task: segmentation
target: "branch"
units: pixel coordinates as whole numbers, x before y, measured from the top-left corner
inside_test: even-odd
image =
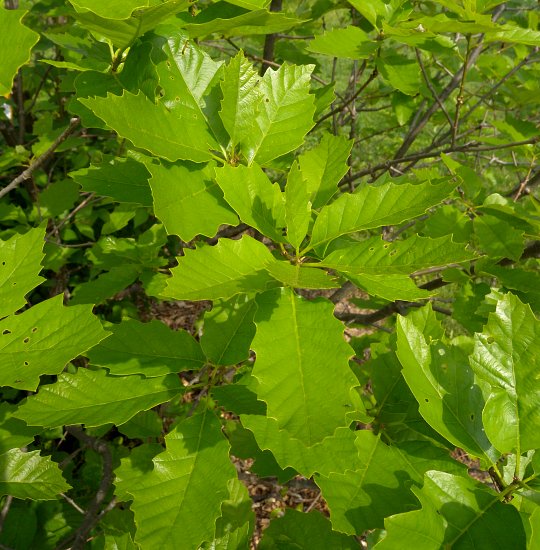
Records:
[[[0,199],[17,187],[26,180],[30,178],[34,171],[41,167],[53,154],[60,144],[66,140],[74,131],[80,123],[80,119],[77,117],[72,118],[68,127],[62,132],[45,152],[34,160],[26,170],[25,170],[9,184],[7,186],[0,190]]]
[[[261,75],[263,75],[270,66],[270,62],[274,62],[274,53],[275,43],[278,35],[274,33],[275,34],[267,34],[265,38],[263,53],[263,62],[261,68]],[[281,11],[282,7],[282,0],[272,0],[269,9],[272,12],[277,12]]]
[[[103,473],[98,490],[89,505],[84,515],[83,521],[75,533],[57,546],[57,549],[65,548],[69,547],[72,550],[83,550],[86,546],[87,539],[91,531],[100,520],[100,509],[105,500],[113,482],[113,461],[111,452],[107,443],[100,439],[90,436],[79,426],[67,426],[66,430],[69,434],[78,439],[80,443],[94,450],[101,456],[103,468]]]

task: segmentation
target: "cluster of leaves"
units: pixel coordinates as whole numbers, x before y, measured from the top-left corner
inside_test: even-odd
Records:
[[[329,519],[317,511],[288,510],[264,531],[259,548],[358,548],[435,550],[441,548],[536,548],[540,546],[540,354],[539,202],[536,198],[540,83],[538,14],[533,1],[464,0],[302,0],[286,2],[263,0],[192,1],[188,0],[10,0],[0,11],[1,172],[0,205],[0,392],[0,545],[4,548],[248,549],[255,528],[251,500],[230,458],[251,459],[253,473],[285,482],[297,475],[313,479],[329,509]],[[150,312],[168,302],[181,309],[206,300],[195,322],[175,331]],[[457,448],[477,470],[474,479],[457,459]]]

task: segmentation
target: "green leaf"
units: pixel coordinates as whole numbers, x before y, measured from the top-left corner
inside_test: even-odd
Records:
[[[232,298],[214,303],[212,310],[204,314],[204,322],[203,333],[200,339],[201,347],[209,361],[217,365],[235,365],[249,358],[249,352],[251,343],[255,334],[255,327],[253,320],[255,309],[255,304],[253,300],[249,300],[244,296],[240,295]]]
[[[29,427],[23,422],[14,416],[17,411],[18,407],[6,402],[0,403],[0,456],[11,449],[24,447],[32,442],[37,431],[35,428]]]
[[[328,202],[338,190],[338,184],[347,172],[349,167],[347,162],[352,148],[353,142],[342,136],[335,136],[325,132],[320,142],[312,149],[299,156],[300,168],[303,176],[306,181],[313,208],[319,208]]]
[[[318,35],[310,43],[307,49],[312,52],[339,58],[358,59],[368,59],[378,49],[379,44],[358,27],[350,26],[343,28],[338,28],[327,31],[322,35]]]
[[[141,92],[135,95],[125,90],[122,96],[116,96],[108,93],[106,97],[97,97],[78,100],[121,136],[128,139],[136,146],[144,149],[155,155],[174,162],[180,159],[198,162],[205,162],[212,159],[211,149],[218,148],[204,121],[193,117],[191,108],[177,106],[172,113],[161,101],[156,104],[151,101]],[[137,116],[132,115],[137,112]]]
[[[314,264],[337,270],[344,273],[377,275],[390,274],[407,274],[433,267],[466,262],[475,258],[474,254],[466,249],[463,244],[454,243],[451,236],[434,239],[415,235],[403,240],[397,240],[390,242],[384,241],[379,237],[374,237],[361,241],[352,243],[331,253],[319,264]]]
[[[292,509],[287,509],[283,517],[272,520],[264,532],[258,548],[260,550],[272,550],[278,548],[312,548],[326,548],[334,550],[351,550],[359,548],[357,542],[350,537],[333,531],[330,521],[317,511],[305,513]]]
[[[454,471],[465,468],[452,461],[447,452],[426,442],[415,441],[389,446],[369,431],[363,430],[356,432],[357,457],[351,462],[350,469],[343,473],[331,473],[327,476],[318,475],[315,479],[330,510],[330,517],[334,529],[347,534],[362,534],[365,530],[383,527],[384,518],[393,514],[407,511],[417,506],[417,501],[410,489],[411,485],[420,485],[425,471],[435,467]]]
[[[69,173],[70,177],[81,186],[84,191],[93,192],[99,195],[113,198],[116,202],[135,203],[147,206],[152,206],[152,197],[148,181],[149,176],[148,171],[144,165],[130,158],[123,159],[115,158],[95,165]]]
[[[240,240],[221,239],[215,246],[204,246],[196,250],[185,249],[185,256],[179,259],[179,265],[171,270],[173,276],[168,281],[163,296],[181,300],[214,300],[219,298],[228,299],[240,293],[248,293],[264,291],[274,280],[264,269],[266,265],[274,260],[272,255],[266,246],[245,234]]]
[[[268,69],[261,80],[259,88],[264,98],[257,116],[254,120],[250,131],[244,142],[242,150],[250,164],[254,161],[261,165],[265,165],[272,160],[298,148],[303,143],[305,135],[314,126],[313,117],[315,108],[313,95],[310,94],[310,79],[314,65],[298,66],[284,64],[278,70]]]
[[[17,10],[10,10],[0,7],[0,96],[3,96],[11,92],[14,77],[18,69],[30,61],[31,53],[32,48],[39,42],[40,35],[27,27],[21,22],[27,11]]]
[[[267,265],[266,269],[274,278],[286,285],[294,288],[317,289],[325,289],[338,288],[340,285],[323,270],[307,268],[297,264],[293,265],[286,261],[275,261]]]
[[[523,253],[525,245],[523,231],[516,229],[506,222],[494,216],[487,215],[477,216],[473,221],[475,233],[478,238],[480,246],[492,259],[505,258],[509,258],[513,260],[518,261]]]
[[[540,31],[534,29],[519,27],[508,24],[509,25],[503,25],[498,27],[496,32],[491,32],[486,35],[486,42],[501,42],[523,44],[531,46],[540,46]]]
[[[518,512],[513,506],[501,503],[498,494],[467,476],[458,476],[439,471],[430,471],[425,474],[423,488],[413,490],[422,504],[421,510],[390,517],[385,520],[386,537],[376,546],[377,550],[392,550],[406,547],[421,550],[436,550],[443,548],[462,550],[473,548],[500,549],[526,547],[525,534],[522,521]]]
[[[150,0],[117,0],[112,4],[106,0],[70,0],[70,3],[79,11],[88,10],[102,17],[112,19],[128,19],[136,9],[144,8],[148,7]]]
[[[44,500],[55,500],[58,494],[66,491],[71,488],[65,481],[57,464],[53,462],[49,456],[45,457],[40,456],[39,451],[25,452],[18,449],[12,449],[0,456],[0,495],[10,495],[19,499]]]
[[[165,437],[167,450],[153,458],[154,469],[141,478],[136,486],[131,486],[129,491],[133,496],[132,508],[137,526],[136,542],[144,548],[160,548],[166,550],[192,550],[199,547],[204,541],[213,540],[216,519],[221,516],[221,503],[229,497],[228,481],[236,477],[236,471],[229,458],[229,445],[221,430],[220,422],[212,412],[206,410],[182,421]]]
[[[234,225],[238,224],[238,218],[225,202],[221,191],[217,184],[212,180],[213,169],[207,166],[203,166],[184,163],[176,165],[150,164],[147,167],[152,176],[150,181],[153,197],[155,214],[163,223],[168,234],[176,234],[187,243],[199,234],[211,237],[215,235],[221,225]]]
[[[99,304],[112,297],[132,284],[137,278],[141,271],[141,267],[127,264],[121,267],[113,267],[111,270],[100,275],[95,279],[77,286],[70,301],[70,305],[83,304]]]
[[[220,84],[223,96],[219,115],[224,126],[230,137],[231,146],[233,150],[239,145],[241,150],[245,140],[249,138],[252,126],[263,98],[262,94],[259,90],[259,78],[251,63],[245,58],[243,52],[239,51],[237,55],[230,60],[224,71],[223,79]]]
[[[161,22],[178,13],[186,10],[191,3],[191,0],[170,0],[157,4],[152,0],[153,5],[135,11],[131,17],[123,19],[115,19],[108,16],[104,17],[90,11],[81,8],[77,13],[76,17],[83,27],[105,37],[110,40],[119,48],[124,49],[133,44],[138,37],[153,29]]]
[[[215,169],[215,177],[224,194],[226,200],[238,214],[242,221],[255,228],[265,235],[276,241],[283,241],[282,229],[285,225],[285,209],[284,198],[278,184],[272,184],[262,169],[256,163],[249,166],[240,165],[235,167],[226,164]]]
[[[411,301],[428,298],[434,293],[417,287],[413,280],[408,275],[386,273],[388,274],[346,274],[347,278],[356,285],[364,289],[372,296],[377,296],[390,301],[400,300]]]
[[[490,265],[486,266],[482,266],[482,271],[497,278],[504,287],[512,290],[524,303],[529,303],[534,310],[540,310],[540,274],[536,271],[527,270],[516,267],[503,267],[496,265]]]
[[[79,187],[74,181],[67,179],[53,183],[41,193],[39,198],[40,202],[40,207],[43,217],[56,217],[66,211],[71,209],[80,198]]]
[[[310,220],[311,222],[311,208],[310,195],[307,184],[299,167],[295,160],[289,172],[287,182],[285,189],[285,217],[287,228],[287,239],[292,246],[298,251],[301,244],[308,231]]]
[[[16,234],[6,241],[0,241],[0,318],[7,316],[22,308],[26,303],[25,296],[44,280],[39,274],[42,268],[41,263],[44,257],[43,248],[45,233],[45,227],[32,229],[24,234]]]
[[[0,372],[0,385],[21,389],[35,391],[39,383],[39,377],[44,374],[59,374],[68,362],[95,345],[107,336],[98,319],[92,313],[92,307],[85,305],[66,307],[62,305],[63,295],[59,295],[36,305],[19,315],[8,317],[0,321],[0,343],[5,367]]]
[[[331,204],[322,208],[313,228],[311,243],[311,248],[324,252],[329,242],[342,235],[368,229],[389,225],[394,225],[423,214],[429,208],[438,204],[452,192],[454,186],[446,182],[435,185],[428,181],[417,185],[409,184],[396,184],[389,182],[378,186],[366,185],[353,194],[348,193],[344,194]]]
[[[488,322],[481,334],[476,334],[474,352],[470,359],[470,363],[478,377],[490,384],[491,388],[483,413],[486,434],[498,450],[503,453],[510,452],[521,454],[530,449],[540,448],[540,432],[536,429],[540,420],[540,383],[538,378],[540,351],[540,323],[536,318],[528,305],[523,304],[516,296],[509,293],[498,301],[496,311],[489,315]]]
[[[164,377],[147,378],[138,375],[121,377],[108,375],[106,369],[92,370],[80,368],[76,374],[62,373],[56,383],[41,386],[37,394],[28,397],[25,403],[19,407],[16,416],[30,425],[49,427],[78,424],[85,424],[86,427],[99,426],[110,423],[121,425],[137,413],[168,401],[182,391],[183,387],[178,376],[171,374]]]
[[[373,27],[379,28],[382,22],[388,20],[395,6],[401,4],[401,2],[395,2],[387,3],[382,0],[348,0],[348,3],[352,5],[362,15],[370,22]]]
[[[147,438],[161,438],[163,431],[163,420],[155,410],[149,410],[145,411],[141,411],[124,423],[117,426],[119,432],[131,439],[136,439],[136,438],[144,440]]]
[[[443,330],[430,305],[410,313],[405,317],[399,316],[397,328],[397,355],[403,367],[403,375],[419,404],[420,413],[433,428],[455,445],[462,448],[472,455],[486,459],[492,463],[496,461],[498,457],[486,435],[482,418],[484,399],[481,388],[475,383],[474,375],[467,363],[467,356],[458,346],[446,346],[443,341]]]
[[[351,403],[351,389],[358,384],[347,363],[353,352],[343,339],[343,325],[333,317],[333,303],[323,299],[307,301],[296,295],[290,289],[276,289],[257,296],[258,309],[255,318],[257,330],[252,346],[257,356],[252,376],[258,380],[257,397],[267,403],[268,415],[278,421],[279,428],[287,430],[291,437],[298,438],[307,445],[313,445],[334,432],[337,427],[347,425],[346,416]],[[316,344],[322,339],[325,343],[324,349]],[[332,369],[329,377],[329,364]]]
[[[107,368],[112,375],[124,375],[141,374],[148,378],[190,370],[197,370],[203,366],[205,359],[199,345],[189,333],[183,330],[173,331],[160,321],[156,320],[144,323],[131,319],[107,328],[112,332],[111,336],[88,352],[90,364]]]
[[[377,59],[377,68],[384,79],[394,88],[407,95],[414,96],[420,92],[423,84],[420,68],[417,61],[398,54],[391,54]]]

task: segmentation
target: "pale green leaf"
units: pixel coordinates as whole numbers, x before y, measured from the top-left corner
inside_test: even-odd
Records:
[[[397,3],[395,2],[387,3],[382,0],[348,0],[348,3],[352,5],[361,14],[376,28],[380,28],[381,21],[384,21],[389,18],[393,10],[393,6]],[[398,5],[402,3],[398,1]]]
[[[223,96],[219,113],[222,123],[229,135],[233,151],[239,144],[241,149],[244,140],[248,138],[263,97],[258,87],[260,79],[252,65],[244,56],[241,50],[229,63],[225,69],[221,86]]]
[[[395,184],[390,182],[377,186],[365,185],[353,194],[348,193],[344,194],[331,204],[322,208],[313,228],[310,248],[314,248],[319,251],[324,251],[330,241],[342,235],[368,229],[397,224],[422,214],[429,208],[438,204],[452,192],[454,186],[446,181],[435,186],[428,181],[419,184]]]
[[[421,485],[424,472],[435,467],[452,471],[459,471],[463,467],[455,463],[444,449],[438,448],[427,442],[413,441],[389,446],[371,432],[366,430],[356,431],[356,440],[357,456],[347,471],[331,473],[327,476],[317,475],[315,479],[330,510],[330,519],[335,530],[349,534],[362,534],[365,530],[383,527],[383,519],[389,515],[407,511],[417,506],[417,501],[410,489],[412,484]]]
[[[10,10],[0,7],[0,97],[10,93],[12,88],[13,79],[19,68],[27,63],[30,59],[32,49],[39,40],[40,35],[27,27],[21,23],[22,18],[26,15],[27,11],[17,10]]]
[[[126,91],[121,97],[109,94],[105,97],[97,97],[84,99],[80,98],[80,102],[91,110],[122,137],[129,139],[137,147],[142,148],[157,156],[173,161],[181,159],[197,162],[204,162],[212,159],[210,150],[218,148],[204,121],[190,115],[193,111],[186,107],[176,106],[173,113],[161,102],[155,104],[140,92],[136,95]],[[132,115],[137,112],[137,116]]]
[[[211,311],[205,313],[203,333],[200,339],[201,347],[209,361],[218,365],[234,365],[248,359],[251,342],[255,334],[255,327],[253,320],[255,309],[255,304],[253,300],[248,300],[245,296],[239,295],[228,300],[215,302]]]
[[[377,274],[365,273],[363,274],[346,274],[347,278],[356,285],[364,289],[372,296],[377,296],[389,301],[401,300],[410,301],[427,298],[434,293],[417,287],[409,275],[388,273],[386,274]]]
[[[367,59],[374,54],[379,46],[379,44],[367,35],[364,31],[357,27],[351,26],[340,28],[333,29],[315,37],[310,43],[307,49],[312,52],[340,58],[357,59]]]
[[[413,489],[422,505],[422,509],[390,517],[385,520],[386,537],[376,546],[377,550],[397,550],[403,548],[414,548],[420,550],[438,550],[443,547],[458,550],[478,549],[501,550],[526,547],[524,527],[518,511],[512,506],[500,502],[499,495],[484,485],[468,476],[458,476],[440,471],[429,471],[425,475],[422,489]]]
[[[478,216],[473,220],[474,231],[479,241],[480,248],[484,251],[489,254],[490,258],[496,259],[503,258],[509,258],[516,261],[520,259],[525,247],[524,233],[503,220],[491,215]]]
[[[66,482],[57,464],[53,462],[49,456],[45,457],[40,456],[39,451],[25,452],[18,449],[12,449],[0,456],[0,495],[10,495],[19,499],[44,500],[55,500],[58,494],[66,491],[71,488]]]
[[[0,318],[10,315],[23,307],[26,303],[25,296],[44,280],[39,274],[42,268],[41,263],[44,256],[42,252],[45,234],[45,227],[32,229],[24,234],[16,234],[6,241],[0,241]]]
[[[330,521],[317,511],[305,513],[292,509],[288,509],[283,517],[272,520],[264,532],[258,548],[260,550],[273,550],[277,548],[314,549],[352,550],[358,548],[358,544],[352,537],[333,531]]]
[[[69,0],[72,5],[79,11],[88,10],[102,17],[112,19],[128,19],[136,9],[144,8],[148,7],[150,0],[117,0],[113,3],[107,0]]]
[[[63,296],[62,294],[38,304],[18,315],[8,317],[0,321],[0,347],[3,357],[3,367],[0,373],[0,385],[34,391],[39,383],[39,377],[44,374],[59,374],[68,362],[103,340],[107,335],[97,317],[92,314],[92,307],[85,305],[66,307],[62,306]]]
[[[486,42],[499,42],[523,44],[531,46],[540,46],[540,31],[530,28],[519,27],[508,24],[508,25],[499,26],[495,32],[491,32],[486,35]]]
[[[312,149],[299,156],[299,161],[301,172],[307,183],[310,199],[314,208],[319,208],[328,202],[338,190],[338,184],[346,173],[349,167],[347,162],[352,148],[353,142],[342,136],[335,136],[325,132],[320,142]]]
[[[327,267],[344,273],[378,275],[389,274],[408,274],[424,269],[451,264],[462,263],[474,259],[475,255],[465,248],[463,244],[453,242],[451,236],[433,239],[415,235],[403,240],[397,240],[390,242],[384,241],[379,237],[373,237],[366,240],[352,243],[329,254],[319,265]]]
[[[258,9],[263,9],[267,7],[271,0],[228,0],[228,3],[251,10]]]
[[[310,194],[308,189],[308,185],[298,165],[297,161],[294,161],[289,172],[285,189],[285,216],[287,228],[287,240],[297,251],[307,233],[311,219],[311,209]]]
[[[224,194],[226,200],[238,214],[243,222],[257,229],[265,235],[276,241],[283,241],[282,229],[285,225],[285,209],[284,198],[278,184],[272,184],[268,177],[258,164],[247,166],[240,165],[235,167],[226,164],[215,169],[215,177]]]
[[[475,335],[475,348],[469,362],[477,375],[492,386],[483,413],[483,418],[486,432],[495,447],[502,453],[511,452],[521,454],[530,449],[540,448],[540,432],[537,428],[540,423],[540,382],[538,377],[540,356],[540,323],[536,318],[528,305],[523,304],[516,296],[508,293],[498,301],[496,311],[490,314],[488,321],[481,334]]]
[[[497,460],[498,455],[486,436],[482,419],[482,412],[485,403],[481,388],[475,382],[473,370],[468,366],[467,356],[458,346],[447,346],[443,341],[443,330],[430,305],[410,313],[405,317],[399,316],[397,330],[397,355],[403,367],[403,375],[419,404],[419,412],[434,429],[455,445],[464,449],[471,455],[484,458],[492,463]]]
[[[229,458],[229,445],[221,430],[221,424],[212,412],[206,410],[182,421],[165,437],[167,450],[153,458],[154,469],[139,480],[136,486],[130,486],[129,491],[133,496],[132,508],[137,526],[136,542],[144,548],[159,548],[165,550],[192,550],[199,547],[204,541],[213,540],[216,520],[221,516],[221,503],[229,497],[228,481],[236,477],[236,471]]]
[[[274,280],[264,269],[269,262],[273,261],[273,257],[267,247],[249,236],[245,235],[239,240],[222,239],[214,246],[205,246],[196,250],[185,249],[185,256],[179,259],[179,265],[171,270],[173,276],[168,281],[163,295],[179,300],[212,300],[220,298],[228,299],[240,293],[248,293],[264,291]]]
[[[284,64],[278,70],[268,69],[261,80],[259,88],[264,98],[257,116],[253,121],[251,131],[244,141],[242,149],[249,163],[255,161],[262,165],[295,149],[302,145],[305,135],[314,126],[313,117],[315,109],[314,96],[310,94],[310,78],[314,65],[296,66]]]
[[[221,225],[234,225],[238,224],[238,218],[225,202],[221,191],[217,184],[213,182],[211,174],[214,170],[209,167],[184,163],[176,165],[148,164],[147,168],[152,176],[150,183],[153,197],[155,214],[162,222],[168,234],[176,234],[183,240],[188,242],[200,234],[211,237],[215,235]]]
[[[99,426],[110,423],[121,425],[137,413],[170,400],[181,392],[183,387],[178,376],[171,374],[164,377],[148,378],[138,375],[121,377],[108,375],[105,369],[94,370],[79,368],[76,374],[62,373],[54,384],[42,385],[37,394],[28,397],[25,403],[19,407],[16,416],[30,425],[49,427],[78,424],[84,424],[88,427]]]
[[[267,265],[266,270],[276,279],[286,285],[294,288],[317,289],[325,289],[338,288],[340,285],[330,276],[323,270],[302,267],[299,263],[294,265],[284,261],[275,261]]]
[[[153,29],[161,22],[178,13],[186,10],[191,3],[191,0],[168,0],[157,4],[152,0],[153,5],[135,11],[131,17],[123,19],[113,19],[108,16],[104,17],[90,11],[82,9],[77,13],[76,17],[83,27],[105,37],[110,40],[119,48],[126,48],[133,44],[138,37]]]
[[[253,376],[259,382],[256,391],[258,398],[266,402],[269,416],[277,420],[280,428],[288,431],[291,437],[298,438],[307,445],[312,445],[333,434],[337,427],[347,425],[346,416],[351,403],[351,389],[358,384],[347,362],[353,353],[343,338],[343,325],[333,317],[333,304],[325,299],[308,301],[296,295],[289,289],[276,289],[257,296],[258,309],[255,318],[257,330],[252,346],[257,356]],[[318,344],[324,339],[325,345],[321,348]]]
[[[74,179],[86,192],[93,192],[98,195],[110,197],[119,202],[140,204],[146,206],[152,206],[152,197],[148,181],[149,175],[145,165],[129,158],[125,159],[116,158],[69,173],[70,177]]]
[[[377,59],[377,68],[384,79],[394,88],[407,95],[414,96],[420,92],[423,84],[421,72],[418,62],[414,59],[410,59],[405,56],[396,54],[392,54]]]
[[[0,403],[0,455],[11,449],[23,447],[31,443],[39,430],[33,427],[29,427],[19,419],[14,416],[17,411],[18,407],[6,402]]]
[[[174,331],[158,320],[153,320],[145,323],[132,319],[107,328],[112,332],[111,336],[88,352],[90,363],[97,366],[105,367],[114,375],[122,375],[141,374],[148,378],[158,376],[190,370],[197,370],[203,366],[205,359],[198,343],[190,334],[183,330]]]

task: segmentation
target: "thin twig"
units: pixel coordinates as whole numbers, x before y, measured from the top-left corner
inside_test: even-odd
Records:
[[[80,123],[80,119],[77,117],[72,118],[68,127],[62,132],[45,152],[34,160],[27,169],[26,169],[9,184],[7,186],[0,190],[0,199],[16,188],[25,181],[30,178],[34,171],[41,167],[53,154],[60,144],[66,140],[74,131]]]
[[[0,533],[1,533],[7,516],[9,512],[13,499],[12,495],[7,495],[3,506],[1,511],[0,512]]]
[[[451,146],[454,147],[456,142],[459,125],[459,120],[461,108],[464,103],[464,87],[469,66],[469,60],[471,53],[471,37],[469,33],[467,36],[467,46],[465,59],[461,76],[458,95],[456,99],[456,106],[453,124],[451,124],[452,134]]]

